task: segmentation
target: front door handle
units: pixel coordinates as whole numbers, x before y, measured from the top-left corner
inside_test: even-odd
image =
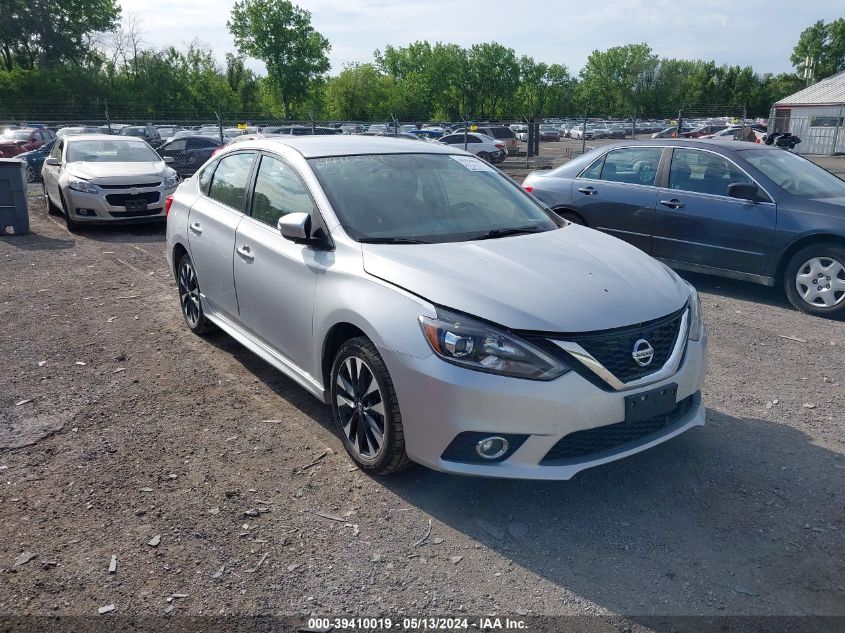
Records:
[[[660,204],[673,209],[683,208],[684,204],[677,199],[673,199],[669,200],[660,200]]]
[[[580,192],[586,195],[594,195],[598,193],[593,186],[587,186],[586,187],[582,187],[577,190]]]
[[[202,228],[200,223],[198,222],[194,222],[189,227],[191,231],[198,235],[202,235]]]
[[[248,261],[253,261],[254,257],[249,246],[245,244],[237,249],[237,253],[244,259]]]

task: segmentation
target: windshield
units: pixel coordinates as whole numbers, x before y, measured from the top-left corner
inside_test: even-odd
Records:
[[[845,197],[845,182],[839,178],[811,162],[785,150],[750,150],[742,152],[742,156],[752,165],[781,187],[791,194],[805,198],[822,198]]]
[[[32,133],[27,130],[6,130],[3,135],[3,138],[17,140],[28,140]]]
[[[347,233],[358,241],[415,241],[439,243],[498,236],[494,231],[513,229],[530,232],[550,230],[559,227],[541,207],[489,164],[472,156],[437,154],[390,154],[315,158],[309,162]]]
[[[66,158],[66,162],[153,162],[162,160],[145,142],[122,140],[86,140],[84,141],[76,141],[68,143]]]

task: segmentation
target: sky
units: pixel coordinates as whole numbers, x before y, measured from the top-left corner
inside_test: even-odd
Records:
[[[803,0],[795,3],[782,0],[709,0],[705,3],[680,0],[603,0],[599,2],[579,1],[526,0],[516,3],[511,0],[302,0],[294,3],[311,12],[313,27],[331,41],[330,59],[334,75],[350,62],[372,62],[374,50],[389,44],[399,47],[421,39],[466,45],[493,40],[514,49],[517,55],[527,54],[542,62],[565,64],[572,74],[577,74],[592,50],[645,41],[660,57],[714,60],[718,63],[753,67],[757,73],[778,73],[793,70],[788,59],[801,31],[819,19],[827,21],[845,16],[845,0]],[[225,53],[234,51],[233,41],[225,25],[235,0],[119,0],[125,14],[133,14],[140,23],[145,45],[157,48],[172,45],[179,47],[197,39],[223,61]],[[250,68],[263,73],[260,62],[250,61]]]

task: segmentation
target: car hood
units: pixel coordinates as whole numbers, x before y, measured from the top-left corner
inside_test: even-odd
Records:
[[[69,175],[103,184],[138,184],[160,180],[175,173],[162,161],[153,161],[149,162],[76,162],[68,164],[66,170]]]
[[[558,332],[579,332],[615,328],[661,317],[680,309],[688,299],[688,290],[679,278],[664,266],[633,246],[600,232],[575,225],[569,225],[558,230],[489,240],[423,245],[362,244],[364,270],[370,274],[401,287],[434,303],[473,315],[513,329]]]

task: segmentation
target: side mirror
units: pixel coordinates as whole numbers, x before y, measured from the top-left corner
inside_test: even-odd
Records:
[[[296,243],[301,243],[311,241],[311,218],[309,214],[300,212],[285,214],[278,221],[277,227],[283,237]]]
[[[757,185],[752,183],[746,183],[738,182],[736,183],[730,183],[727,188],[727,193],[729,197],[753,201],[757,200],[759,189]]]
[[[58,158],[53,157],[49,157],[45,159],[44,164],[47,166],[60,167],[62,163],[61,162]]]
[[[170,164],[174,162],[174,158],[171,156],[167,156],[163,157],[163,162],[166,164]]]

